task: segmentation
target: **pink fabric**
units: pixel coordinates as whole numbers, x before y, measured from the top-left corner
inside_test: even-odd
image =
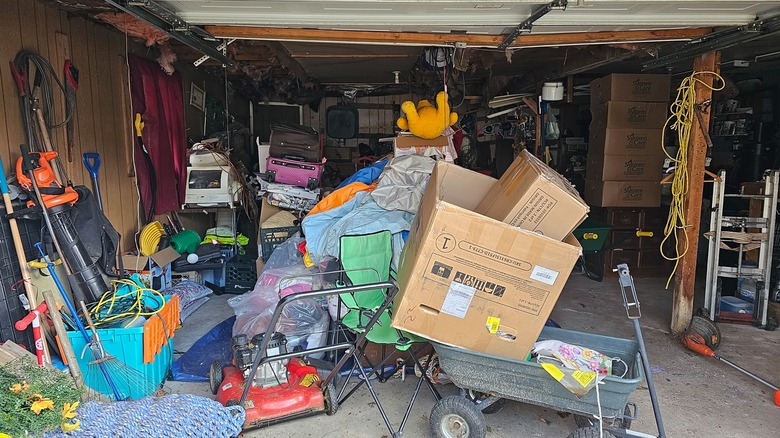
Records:
[[[164,214],[177,209],[183,204],[186,185],[187,146],[184,119],[184,106],[181,77],[178,71],[169,76],[155,63],[130,54],[131,90],[134,120],[136,113],[140,113],[145,124],[142,135],[144,142],[152,160],[157,183],[155,214]],[[135,160],[137,179],[145,216],[151,201],[150,169],[148,169],[141,147],[135,140]]]

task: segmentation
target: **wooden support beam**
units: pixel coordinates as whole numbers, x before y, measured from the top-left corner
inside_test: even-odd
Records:
[[[280,42],[268,42],[267,45],[268,48],[284,67],[286,67],[290,72],[301,80],[305,80],[310,76],[301,65],[298,61],[292,58],[287,50],[283,46]]]
[[[464,43],[472,47],[497,47],[506,37],[501,35],[486,35],[439,33],[388,32],[283,28],[240,26],[204,26],[205,31],[219,38],[255,39],[277,41],[300,41],[341,42],[375,44],[428,45],[452,45],[456,43]],[[713,28],[689,28],[684,29],[646,30],[601,32],[592,32],[522,35],[511,44],[510,48],[583,44],[603,44],[617,42],[642,42],[672,40],[685,41],[712,33]]]
[[[700,221],[707,150],[707,141],[698,120],[694,118],[689,145],[688,158],[689,190],[685,197],[684,205],[687,228],[681,232],[687,233],[688,246],[687,251],[679,261],[674,282],[673,305],[671,323],[671,329],[674,334],[680,334],[689,326],[693,313],[693,305],[695,286],[698,244],[700,233]],[[719,73],[720,61],[720,52],[712,51],[696,57],[693,64],[693,72],[709,71]],[[696,104],[712,98],[712,86],[714,79],[713,75],[700,75],[696,78],[708,85],[697,82],[695,86]],[[710,112],[702,113],[702,121],[704,130],[709,130]]]

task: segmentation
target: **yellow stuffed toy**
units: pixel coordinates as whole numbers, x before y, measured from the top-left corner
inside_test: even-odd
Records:
[[[458,119],[458,115],[454,112],[450,112],[450,108],[447,93],[440,91],[436,97],[436,107],[432,106],[428,100],[420,100],[416,107],[412,101],[406,101],[402,104],[401,108],[407,117],[400,117],[397,121],[397,126],[403,130],[408,130],[416,136],[425,139],[434,139],[440,136],[448,126],[455,124]]]

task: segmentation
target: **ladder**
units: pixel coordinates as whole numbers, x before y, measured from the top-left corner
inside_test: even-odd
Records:
[[[705,292],[705,304],[711,320],[751,321],[758,327],[767,327],[770,284],[770,276],[772,269],[772,252],[773,252],[780,171],[776,170],[767,171],[763,178],[764,187],[762,194],[725,194],[726,172],[722,169],[719,173],[719,179],[714,182],[709,233],[705,234],[709,239]],[[721,278],[737,278],[737,291],[745,278],[755,280],[756,288],[752,315],[737,314],[728,318],[720,312],[721,294]],[[761,217],[724,215],[724,201],[731,198],[762,201]],[[737,250],[737,266],[720,266],[721,249]],[[744,252],[757,248],[759,254],[756,266],[744,266]]]

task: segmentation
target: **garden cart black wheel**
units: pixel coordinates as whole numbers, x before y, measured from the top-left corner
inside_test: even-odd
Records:
[[[595,426],[587,427],[580,428],[571,433],[567,438],[598,438],[602,435],[600,435],[599,427]],[[604,431],[603,433],[603,438],[616,438],[610,432]]]
[[[471,401],[463,397],[457,396],[448,396],[438,401],[432,409],[429,422],[432,434],[437,438],[483,438],[486,434],[486,426],[484,416],[477,406]]]
[[[466,390],[465,392],[466,397],[474,403],[475,403],[482,413],[488,415],[499,412],[504,406],[506,402],[506,399],[501,398],[497,400],[492,404],[484,408],[481,407],[481,403],[485,400],[490,397],[490,394],[480,392],[472,390]]]
[[[323,392],[324,400],[325,411],[326,415],[333,415],[337,412],[339,407],[338,402],[336,389],[332,379],[328,384]]]
[[[624,409],[624,418],[607,419],[605,422],[605,427],[624,429],[630,429],[632,423],[631,416],[631,410],[628,405]],[[596,418],[574,414],[574,419],[576,424],[579,428],[596,427],[598,426],[598,421]]]
[[[215,361],[210,365],[209,372],[209,385],[211,392],[215,395],[217,394],[218,390],[222,383],[223,379],[223,369],[221,364],[219,361]]]

